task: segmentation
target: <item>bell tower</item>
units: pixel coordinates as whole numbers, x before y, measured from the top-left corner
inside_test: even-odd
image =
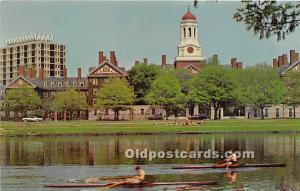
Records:
[[[189,7],[186,13],[182,18],[180,26],[180,42],[178,45],[178,53],[175,59],[175,68],[185,68],[190,66],[191,65],[200,69],[202,68],[202,64],[205,59],[202,55],[202,47],[200,43],[199,44],[198,33],[198,29],[197,18],[190,12]]]

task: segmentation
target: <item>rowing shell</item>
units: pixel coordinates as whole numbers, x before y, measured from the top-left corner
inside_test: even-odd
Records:
[[[283,163],[270,163],[268,164],[234,164],[229,166],[229,168],[239,168],[256,167],[283,167],[287,166]],[[215,168],[226,168],[226,164],[220,164],[222,165],[215,164],[214,165],[202,166],[182,166],[172,167],[172,169],[198,169]]]
[[[218,183],[215,181],[204,181],[200,182],[148,182],[137,184],[126,184],[120,185],[118,186],[127,187],[145,187],[162,186],[183,185],[189,185],[193,186],[204,185],[215,185]],[[103,184],[45,184],[44,187],[61,188],[77,188],[94,187],[106,187],[111,185],[111,183],[105,183]]]

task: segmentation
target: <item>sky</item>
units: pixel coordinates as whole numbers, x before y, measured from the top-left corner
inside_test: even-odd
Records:
[[[277,42],[276,37],[269,39],[261,40],[250,32],[245,30],[245,25],[235,22],[232,17],[236,9],[240,6],[240,2],[210,2],[204,1],[198,3],[198,8],[192,8],[193,1],[77,1],[0,1],[0,19],[1,25],[0,46],[5,48],[5,39],[31,34],[38,34],[53,35],[55,42],[61,43],[67,46],[66,60],[69,76],[76,76],[77,67],[82,67],[85,76],[90,68],[98,65],[98,51],[104,51],[108,58],[110,50],[115,51],[120,67],[131,68],[135,60],[142,60],[145,56],[150,63],[161,64],[161,54],[166,54],[168,64],[173,63],[177,52],[177,48],[180,38],[180,32],[179,27],[181,18],[187,10],[187,5],[191,6],[191,12],[197,17],[199,38],[203,48],[203,53],[206,58],[218,53],[221,64],[229,64],[232,57],[236,57],[247,66],[265,62],[271,64],[273,58],[285,53],[289,53],[290,48],[300,52],[300,31],[299,27],[293,34],[287,36],[286,40]]]

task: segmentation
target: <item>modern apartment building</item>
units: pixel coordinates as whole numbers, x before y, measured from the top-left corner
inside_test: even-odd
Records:
[[[24,36],[6,40],[7,47],[0,48],[1,57],[0,58],[1,63],[0,68],[0,85],[7,85],[11,81],[17,77],[22,73],[24,76],[35,77],[40,78],[42,74],[44,78],[55,77],[61,78],[63,75],[63,68],[65,67],[66,59],[66,49],[65,45],[53,42],[53,36],[29,35],[28,36]]]

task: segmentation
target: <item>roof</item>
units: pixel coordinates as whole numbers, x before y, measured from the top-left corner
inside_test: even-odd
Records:
[[[99,77],[104,76],[106,76],[104,77],[108,76],[109,72],[108,73],[104,72],[103,71],[103,75],[100,71],[100,74],[96,74],[94,73],[103,67],[103,66],[107,65],[115,71],[121,75],[126,76],[127,76],[127,72],[124,71],[124,68],[119,67],[111,63],[107,60],[105,60],[96,67],[91,67],[89,68],[89,72],[88,77],[93,76],[91,75],[101,76]]]
[[[189,9],[188,8],[187,14],[186,12],[184,16],[183,14],[182,20],[196,20],[196,17],[191,13]]]
[[[43,80],[42,80],[38,78],[33,78],[31,79],[27,77],[21,76],[19,76],[8,84],[6,87],[7,87],[15,81],[21,78],[26,81],[34,87],[32,88],[37,88],[47,90],[54,90],[52,91],[64,90],[68,88],[74,88],[77,90],[87,90],[88,88],[88,82],[87,78],[82,78],[80,79],[82,80],[78,81],[77,77],[73,77],[67,78],[66,82],[63,78],[47,78]]]
[[[291,70],[297,66],[298,65],[300,65],[300,60],[299,60],[293,64],[284,65],[279,68],[279,72],[280,76],[282,76],[287,72]]]

